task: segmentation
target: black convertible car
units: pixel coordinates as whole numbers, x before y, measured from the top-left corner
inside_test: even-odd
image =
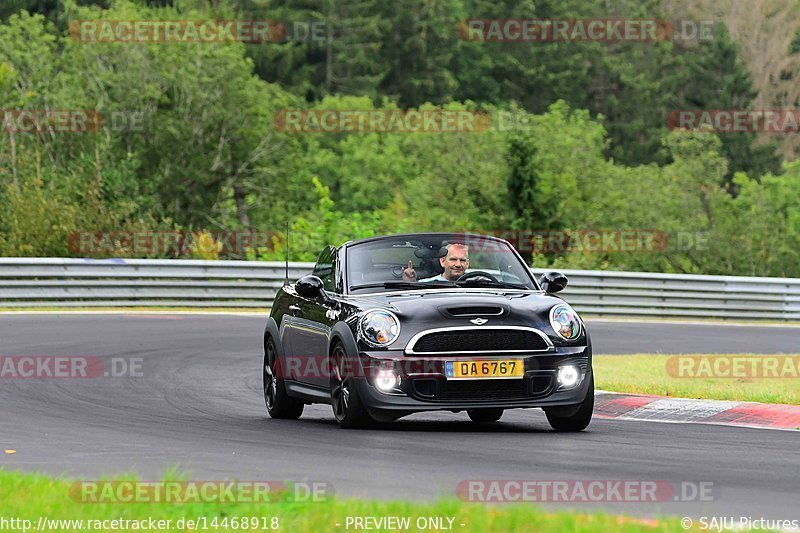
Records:
[[[412,413],[436,410],[465,411],[474,422],[498,421],[506,408],[543,408],[551,426],[558,431],[581,431],[591,422],[594,400],[591,342],[582,320],[568,304],[552,295],[567,286],[566,276],[550,272],[537,281],[515,249],[505,240],[481,235],[432,233],[383,236],[356,241],[323,250],[312,273],[279,289],[264,334],[263,386],[267,409],[272,418],[299,418],[306,403],[331,403],[336,421],[344,428],[363,427],[375,421],[391,421]]]

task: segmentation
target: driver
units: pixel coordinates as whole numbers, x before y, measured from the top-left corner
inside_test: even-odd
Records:
[[[446,246],[447,251],[445,256],[440,258],[440,263],[444,270],[442,274],[433,277],[417,280],[416,272],[413,267],[410,260],[408,266],[402,270],[402,280],[408,282],[416,282],[455,281],[466,272],[469,265],[468,248],[466,245],[459,243],[451,243]]]

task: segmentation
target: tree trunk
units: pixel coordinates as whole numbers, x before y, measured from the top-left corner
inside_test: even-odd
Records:
[[[326,67],[325,82],[326,92],[331,95],[332,92],[333,64],[333,30],[332,26],[333,16],[333,1],[329,1],[328,6],[328,10],[326,23]]]
[[[246,192],[243,186],[239,184],[234,185],[234,197],[236,205],[237,215],[239,221],[242,227],[249,229],[250,227],[250,222],[246,198]]]
[[[15,137],[14,133],[13,128],[9,129],[10,147],[11,156],[12,176],[12,182],[15,190],[19,190],[18,174],[17,163],[17,153]]]

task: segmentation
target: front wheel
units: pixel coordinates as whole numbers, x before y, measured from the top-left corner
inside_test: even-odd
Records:
[[[280,368],[275,345],[273,339],[269,338],[265,344],[265,353],[263,367],[263,384],[265,403],[270,417],[278,419],[296,419],[300,417],[304,408],[304,403],[289,396],[285,388],[284,380],[280,375]]]
[[[552,428],[556,431],[561,432],[576,432],[584,430],[589,424],[592,418],[594,403],[594,383],[592,374],[587,392],[582,402],[578,404],[577,409],[573,406],[544,408],[547,419]]]
[[[374,421],[363,405],[357,391],[355,380],[356,370],[353,366],[358,363],[348,358],[342,345],[337,343],[332,352],[331,398],[331,402],[335,419],[341,427],[346,429],[361,428],[371,425]]]

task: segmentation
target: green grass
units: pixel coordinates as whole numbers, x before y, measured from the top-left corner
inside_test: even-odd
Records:
[[[323,503],[203,504],[127,503],[83,503],[70,498],[71,481],[34,474],[0,470],[0,500],[2,507],[0,518],[17,518],[30,520],[34,529],[41,515],[51,519],[70,519],[74,520],[139,519],[172,520],[172,530],[179,519],[205,517],[209,525],[216,516],[220,520],[225,517],[278,517],[281,531],[319,533],[345,531],[346,516],[410,516],[412,527],[407,531],[420,531],[413,525],[418,517],[433,516],[454,517],[453,532],[483,532],[487,531],[594,532],[616,531],[627,532],[682,532],[678,518],[643,520],[609,514],[566,511],[551,512],[529,504],[505,504],[492,506],[453,499],[427,503],[400,501],[373,501],[349,499],[332,499]],[[70,531],[75,528],[56,529],[51,523],[49,530]],[[231,527],[217,530],[236,530]],[[123,528],[117,531],[132,530]]]
[[[696,377],[674,377],[667,371],[667,365],[671,355],[636,354],[632,355],[611,355],[595,356],[593,359],[596,387],[602,390],[676,397],[761,402],[800,405],[800,378],[792,377],[768,378],[718,378]],[[745,356],[749,354],[728,354],[726,355]]]

